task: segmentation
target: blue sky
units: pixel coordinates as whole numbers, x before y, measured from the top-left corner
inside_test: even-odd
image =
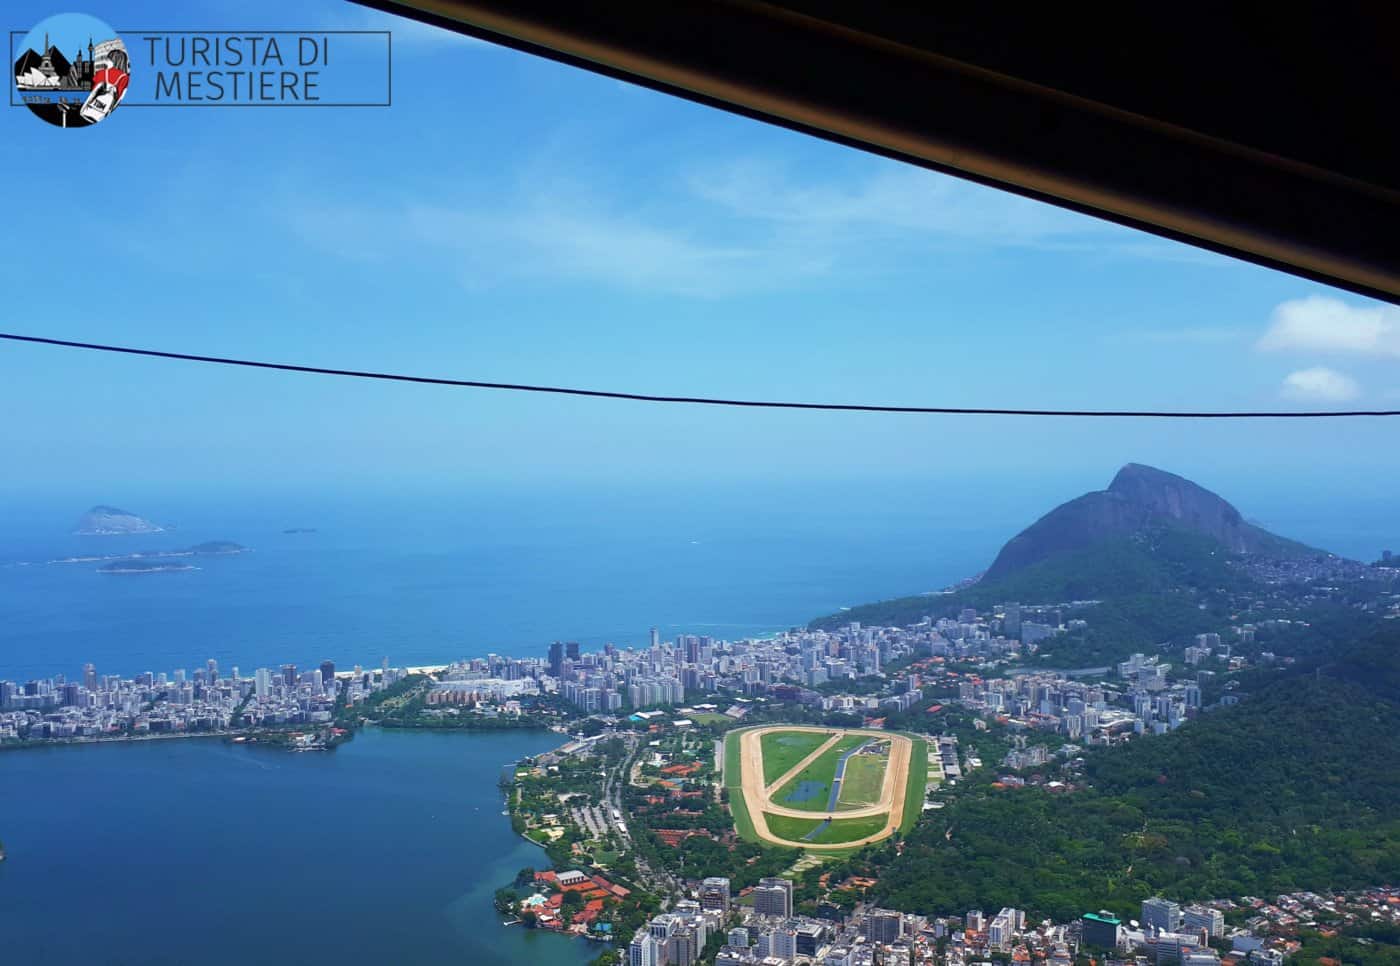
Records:
[[[123,109],[93,130],[58,131],[17,108],[0,111],[0,170],[12,233],[0,269],[5,331],[342,367],[665,393],[939,405],[1143,408],[1400,407],[1400,314],[1359,297],[497,48],[337,3],[148,4],[88,3],[87,10],[118,28],[394,28],[394,107],[387,109]],[[1126,460],[1155,463],[1216,485],[1350,496],[1396,474],[1395,430],[1381,421],[1206,424],[1106,423],[734,412],[351,383],[0,344],[1,494],[87,493],[112,502],[154,487],[415,489],[477,484],[554,486],[569,481],[635,485],[932,479],[984,475],[1056,479],[1055,496],[1102,484]],[[26,30],[55,9],[28,2],[8,6],[9,29]]]

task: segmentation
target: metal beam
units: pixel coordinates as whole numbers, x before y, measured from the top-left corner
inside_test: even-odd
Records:
[[[444,27],[869,151],[958,176],[1381,299],[1400,302],[1400,191],[1393,177],[1370,178],[1346,171],[1221,135],[1218,122],[1209,134],[1188,123],[1199,88],[1182,98],[1168,120],[1047,82],[1044,69],[1016,72],[1017,57],[997,57],[997,69],[937,50],[937,14],[898,14],[895,5],[750,2],[743,0],[659,0],[655,2],[516,0],[354,0],[364,5]],[[1355,151],[1394,146],[1394,117],[1389,128],[1355,130]],[[1275,112],[1280,125],[1294,122],[1290,104],[1266,100],[1260,110]],[[1301,53],[1319,57],[1355,57],[1354,51]],[[1013,39],[1024,45],[1036,40],[1024,27]],[[1394,175],[1400,167],[1373,163],[1370,169]],[[1060,24],[1065,36],[1078,35],[1073,24]]]

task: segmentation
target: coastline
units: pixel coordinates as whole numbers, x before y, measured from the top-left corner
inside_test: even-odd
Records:
[[[81,745],[117,743],[137,743],[158,740],[183,739],[212,739],[252,733],[253,732],[223,730],[206,732],[181,732],[140,735],[111,735],[64,738],[53,738],[8,742],[0,742],[0,752],[9,752]]]

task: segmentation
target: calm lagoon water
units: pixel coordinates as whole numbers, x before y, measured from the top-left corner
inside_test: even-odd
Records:
[[[552,733],[420,734],[368,729],[331,754],[293,754],[188,738],[0,753],[0,833],[10,857],[0,865],[0,960],[59,966],[90,964],[244,966],[248,963],[335,963],[340,966],[398,963],[583,964],[604,946],[501,924],[490,899],[522,866],[546,867],[543,851],[511,833],[496,784],[503,764],[559,745]]]

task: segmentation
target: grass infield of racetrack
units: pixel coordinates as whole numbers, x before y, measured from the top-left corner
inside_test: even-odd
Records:
[[[888,815],[883,813],[876,816],[852,819],[836,819],[811,840],[810,846],[839,846],[843,843],[854,841],[879,833],[887,823]],[[824,823],[826,819],[799,819],[765,812],[764,818],[773,835],[792,841],[803,841],[807,835]]]
[[[872,736],[867,733],[843,737],[772,795],[772,803],[782,806],[807,811],[828,813],[828,801],[838,762],[842,754],[871,740]],[[800,786],[804,781],[820,786],[818,794],[810,796],[804,801],[789,800],[788,796]]]
[[[744,797],[742,785],[742,765],[740,736],[751,728],[730,730],[724,737],[724,782],[737,834],[746,841],[758,843],[768,848],[783,847],[761,841],[757,835]],[[908,834],[922,813],[928,772],[926,740],[906,734],[912,740],[911,759],[905,793],[905,806],[899,834]],[[824,819],[789,819],[765,813],[770,823],[788,821],[800,823],[796,828],[806,835]],[[830,843],[824,834],[821,842],[805,846],[825,851],[842,851],[840,843]],[[840,836],[847,841],[861,837],[851,835],[838,825],[835,829],[829,827],[826,833]],[[851,823],[863,821],[858,818],[837,821]],[[788,840],[801,841],[800,835]],[[875,832],[884,827],[882,822]],[[769,724],[757,727],[774,727]]]
[[[791,732],[766,734],[760,739],[764,766],[764,785],[771,784],[823,744],[834,733]]]
[[[875,804],[879,801],[889,760],[889,743],[883,743],[883,755],[857,754],[848,759],[838,801],[838,807],[856,807]]]

